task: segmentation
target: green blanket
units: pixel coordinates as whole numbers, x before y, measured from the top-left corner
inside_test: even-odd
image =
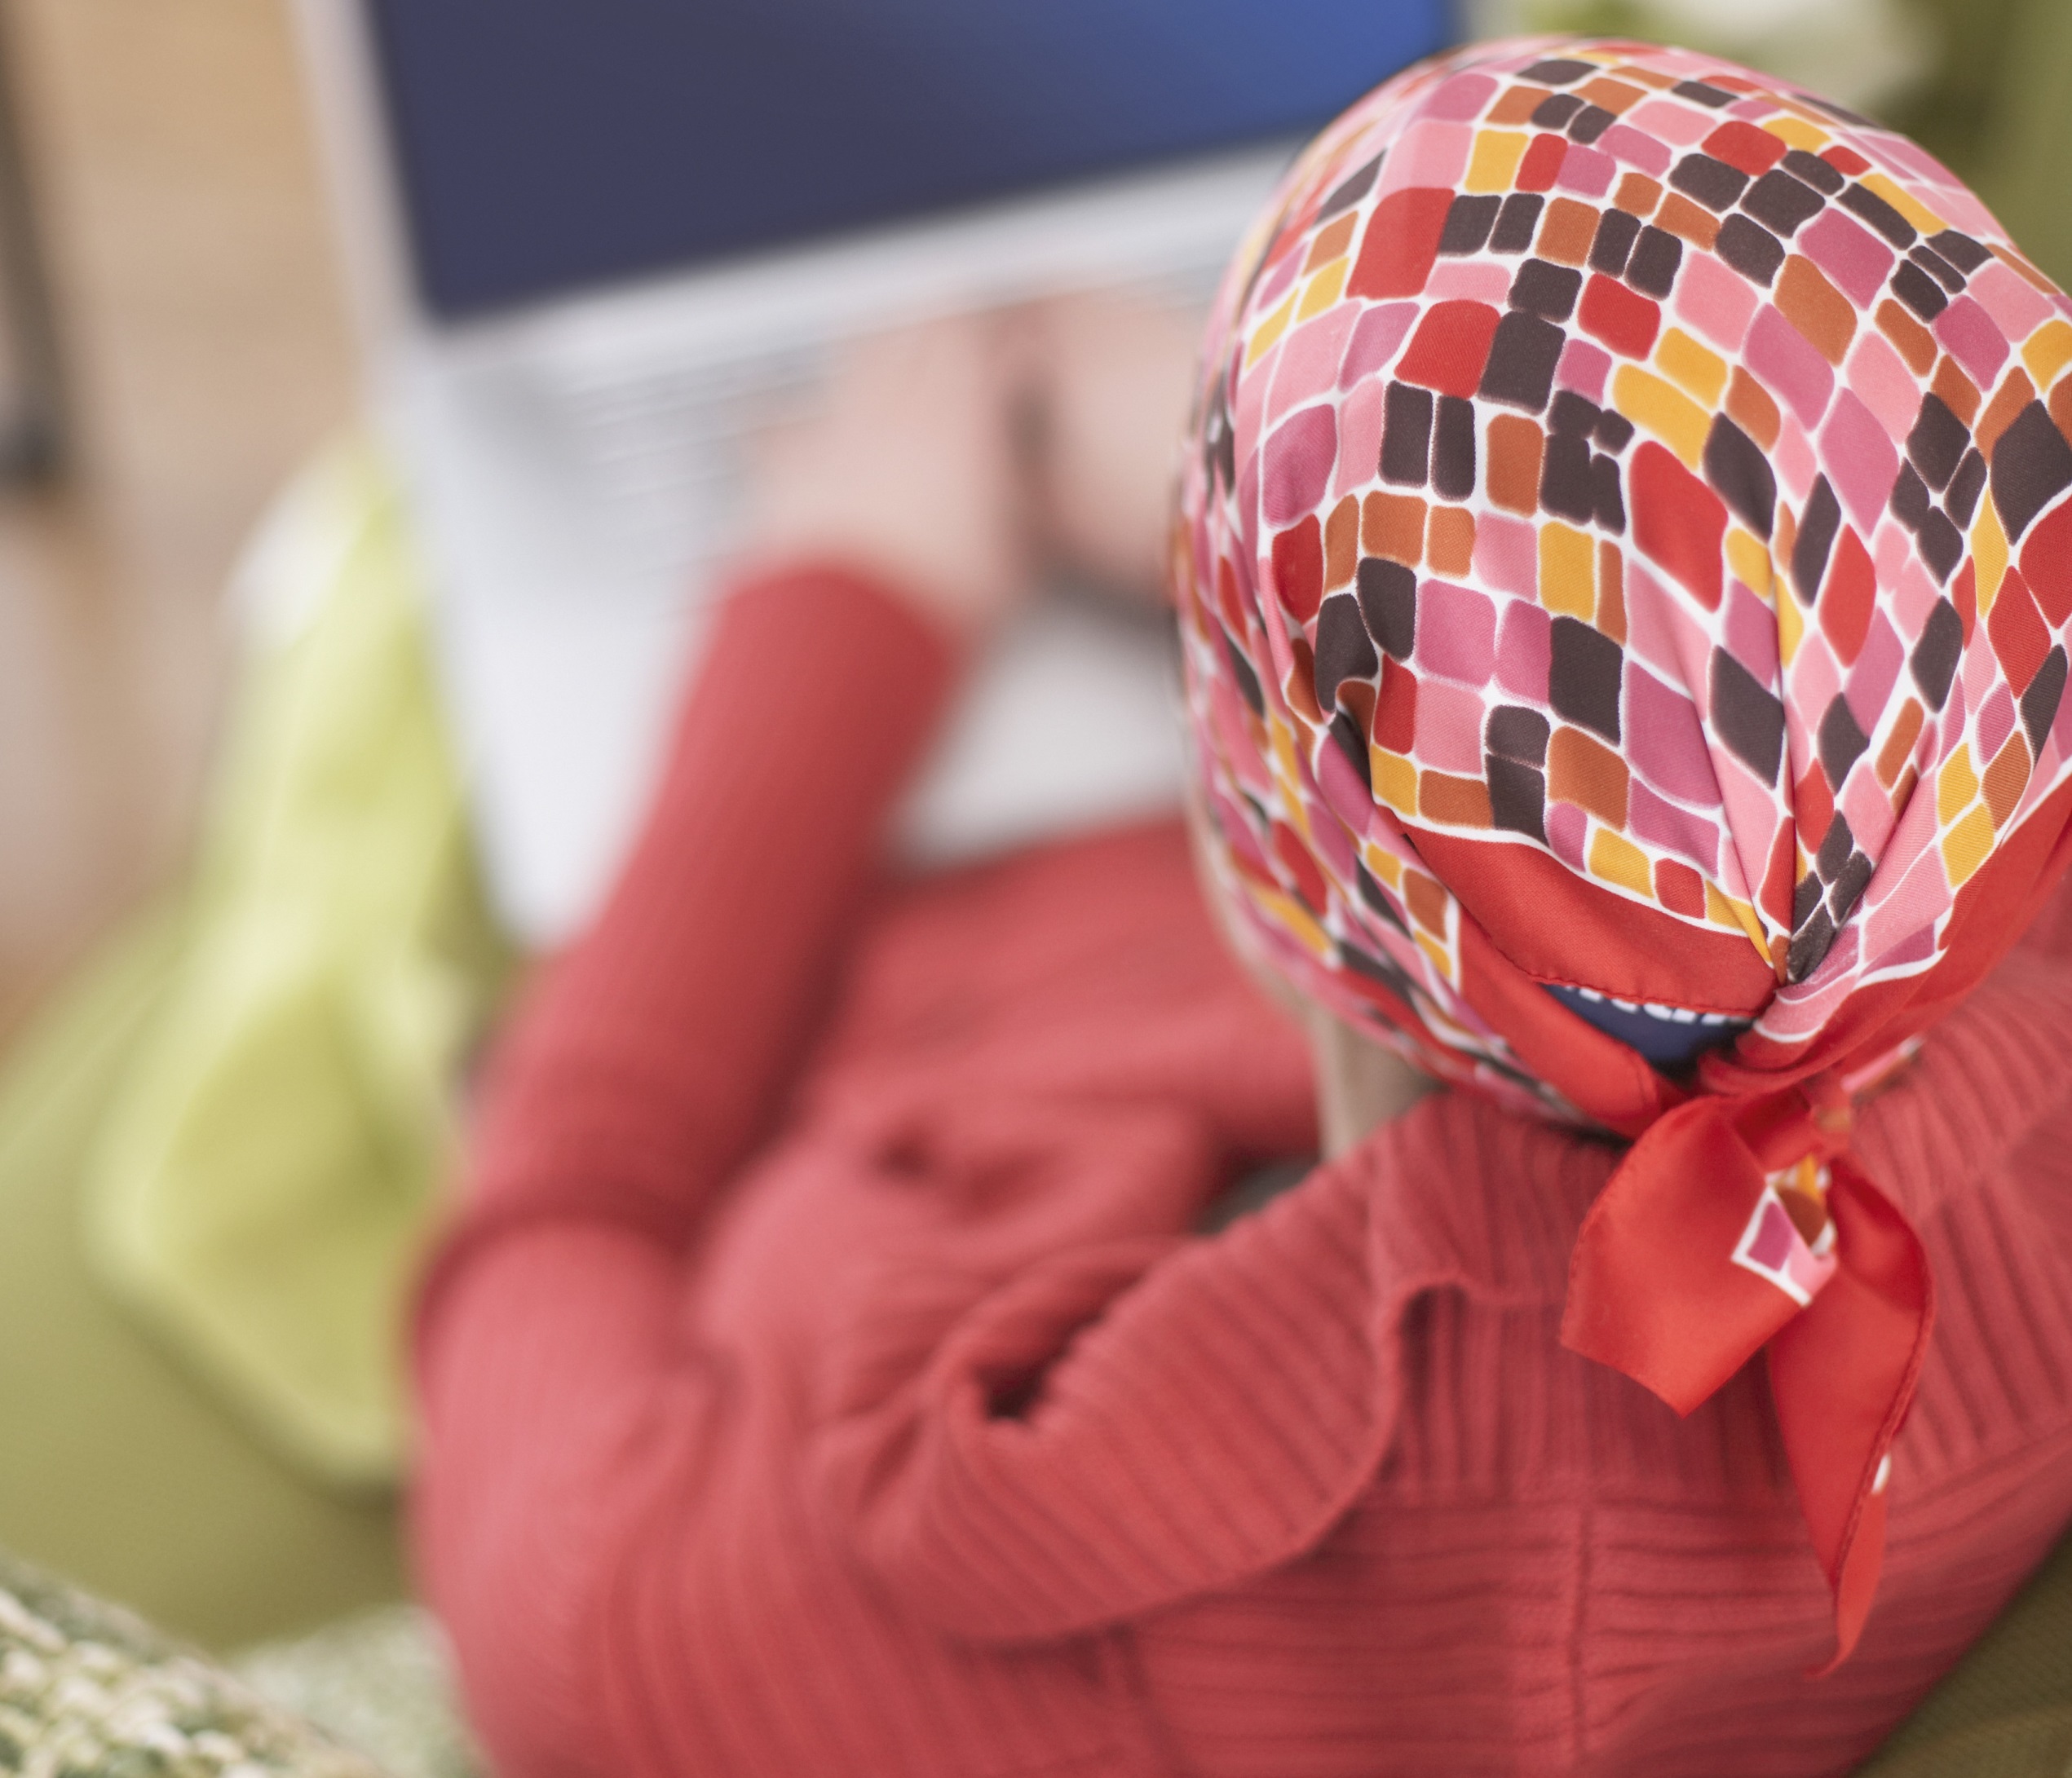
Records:
[[[82,972],[15,1050],[0,1080],[0,1544],[130,1604],[172,1629],[220,1648],[303,1628],[372,1602],[400,1597],[404,1585],[393,1501],[325,1488],[254,1440],[189,1368],[177,1364],[88,1274],[80,1240],[79,1186],[83,1163],[108,1105],[177,973],[185,933],[179,913],[148,917]]]
[[[1893,1736],[1858,1778],[2072,1778],[2072,1540],[2066,1541],[1963,1661]]]
[[[461,1056],[485,1016],[503,959],[477,890],[462,801],[423,642],[418,571],[383,460],[356,443],[325,455],[284,497],[254,551],[246,578],[254,644],[217,777],[214,805],[169,984],[113,1093],[86,1180],[90,1256],[102,1281],[270,1447],[319,1478],[348,1486],[385,1485],[400,1472],[404,1441],[399,1343],[408,1284],[453,1158],[450,1096]]]
[[[383,1778],[372,1764],[131,1617],[0,1553],[0,1771],[45,1778]]]

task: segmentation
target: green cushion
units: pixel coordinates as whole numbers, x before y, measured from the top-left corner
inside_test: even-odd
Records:
[[[2072,1778],[2072,1539],[2067,1539],[1968,1655],[1859,1773],[1861,1778]]]
[[[104,1107],[170,977],[182,944],[179,914],[152,917],[107,952],[30,1032],[0,1076],[0,1543],[129,1604],[178,1632],[223,1648],[302,1628],[404,1592],[395,1503],[386,1493],[348,1496],[322,1487],[258,1445],[228,1410],[113,1305],[83,1262],[79,1190],[82,1170]]]
[[[401,1472],[409,1440],[401,1345],[409,1290],[456,1163],[451,1083],[492,1002],[504,954],[479,891],[461,778],[452,756],[426,638],[421,576],[393,476],[373,445],[348,438],[315,460],[275,504],[241,579],[252,618],[188,898],[188,929],[173,981],[109,1104],[83,1180],[88,1260],[102,1285],[273,1449],[322,1482],[350,1489],[390,1483]]]

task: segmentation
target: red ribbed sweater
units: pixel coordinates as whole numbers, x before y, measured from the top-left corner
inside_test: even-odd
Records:
[[[1801,1678],[1831,1650],[1831,1619],[1755,1365],[1688,1420],[1556,1342],[1567,1253],[1611,1148],[1442,1093],[1218,1236],[1191,1233],[1205,1205],[1252,1164],[1314,1142],[1305,1057],[1218,953],[1172,825],[1117,832],[916,883],[877,880],[880,829],[953,681],[951,652],[890,598],[840,573],[800,570],[744,589],[721,621],[640,849],[596,928],[548,973],[491,1073],[468,1198],[430,1277],[417,1326],[426,1444],[415,1509],[424,1578],[453,1637],[476,1726],[505,1775],[983,1775],[1790,1774],[1842,1772],[1869,1751],[1997,1611],[2072,1516],[2072,924],[2055,914],[1865,1113],[1858,1153],[1921,1229],[1941,1291],[1933,1356],[1896,1458],[1883,1589],[1858,1652],[1830,1679]]]

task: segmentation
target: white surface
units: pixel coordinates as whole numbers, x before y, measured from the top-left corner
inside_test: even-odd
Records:
[[[960,862],[1045,837],[1178,806],[1183,781],[1177,653],[1169,624],[1160,615],[1122,609],[1084,597],[1050,597],[1031,608],[1003,637],[974,677],[898,823],[897,836],[904,856],[923,867]]]
[[[453,599],[438,612],[450,683],[478,719],[466,732],[481,840],[504,915],[533,943],[548,944],[573,932],[600,898],[632,838],[650,790],[705,612],[697,605],[604,604],[589,609],[554,601],[482,605]],[[1183,777],[1175,650],[1161,618],[1075,596],[1043,598],[1006,630],[974,672],[895,825],[900,854],[925,867],[962,862],[1037,840],[1177,806]]]

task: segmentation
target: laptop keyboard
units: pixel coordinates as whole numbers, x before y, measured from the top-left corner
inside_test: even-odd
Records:
[[[824,373],[824,351],[805,346],[696,364],[572,368],[558,378],[555,395],[570,443],[600,500],[597,515],[623,550],[622,563],[629,573],[678,580],[717,560],[731,542],[740,507],[749,441],[757,429],[811,388]]]
[[[710,580],[705,570],[724,556],[736,535],[750,441],[757,430],[800,399],[824,377],[833,340],[823,338],[717,355],[700,350],[669,360],[651,351],[635,358],[594,348],[559,353],[549,372],[550,404],[594,496],[594,511],[625,575],[672,589]],[[1191,314],[1204,310],[1222,271],[1219,260],[1177,266],[1133,287]]]

